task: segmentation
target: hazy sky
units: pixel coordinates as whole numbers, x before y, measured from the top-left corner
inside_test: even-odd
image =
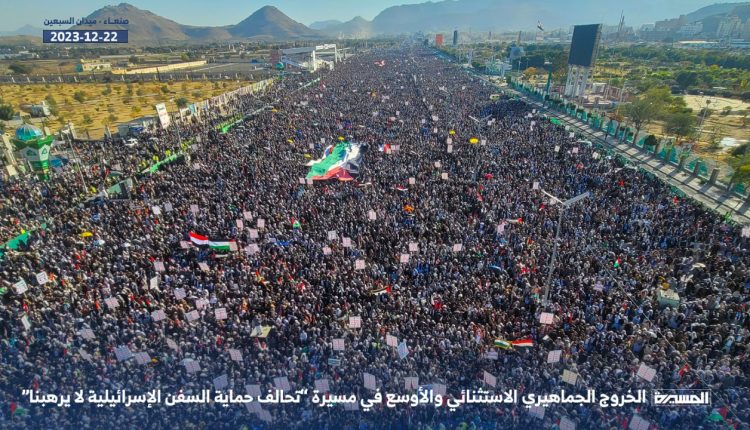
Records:
[[[264,5],[273,5],[295,20],[308,25],[314,21],[330,19],[348,20],[358,15],[370,20],[388,6],[423,2],[418,0],[231,0],[129,0],[130,4],[142,9],[146,9],[182,24],[211,26],[235,24]],[[11,31],[27,24],[42,28],[44,18],[83,17],[107,4],[115,4],[121,1],[93,0],[0,0],[0,31]],[[559,0],[561,6],[602,9],[611,12],[612,17],[603,17],[604,23],[617,24],[620,10],[624,9],[627,25],[636,25],[676,16],[723,0]],[[533,4],[535,0],[517,0]]]

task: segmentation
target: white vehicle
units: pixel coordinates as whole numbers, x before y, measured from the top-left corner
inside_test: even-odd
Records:
[[[134,138],[130,138],[125,141],[125,145],[128,147],[133,147],[137,145],[138,144],[138,140]]]

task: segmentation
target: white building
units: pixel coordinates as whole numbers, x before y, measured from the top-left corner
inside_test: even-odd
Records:
[[[677,33],[681,37],[691,37],[696,35],[702,33],[703,29],[703,21],[697,21],[691,23],[685,24],[681,26]]]

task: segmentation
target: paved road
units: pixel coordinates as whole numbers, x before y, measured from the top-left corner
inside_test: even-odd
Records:
[[[722,187],[710,184],[705,180],[681,170],[676,166],[656,157],[652,154],[633,145],[618,142],[600,130],[594,130],[587,124],[575,118],[570,117],[559,112],[546,109],[541,102],[531,99],[512,89],[507,87],[502,90],[512,92],[539,110],[557,118],[566,125],[586,136],[593,142],[603,143],[607,147],[615,150],[637,166],[655,175],[664,182],[680,190],[692,199],[722,215],[729,213],[735,222],[745,225],[750,225],[750,200],[740,197],[733,193],[729,193]]]

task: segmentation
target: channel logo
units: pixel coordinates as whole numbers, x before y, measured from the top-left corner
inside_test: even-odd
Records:
[[[700,390],[682,389],[678,390],[672,389],[667,389],[663,390],[653,390],[653,400],[652,404],[656,406],[706,406],[711,404],[711,390]]]

